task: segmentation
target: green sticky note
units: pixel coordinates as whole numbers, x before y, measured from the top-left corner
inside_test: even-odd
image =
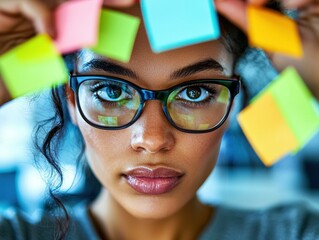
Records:
[[[309,90],[295,69],[290,67],[285,70],[273,83],[269,88],[269,90],[275,99],[283,115],[286,119],[290,127],[296,136],[300,144],[300,147],[303,147],[309,140],[319,129],[319,115],[314,103],[314,98]]]
[[[99,114],[98,119],[98,121],[106,126],[116,126],[120,125],[118,123],[118,117],[106,116],[100,116]]]
[[[138,29],[141,20],[137,17],[129,15],[112,10],[102,10],[101,14],[99,35],[98,44],[94,47],[92,49],[99,54],[124,62],[129,62],[132,52]]]
[[[52,87],[54,85],[61,84],[67,82],[68,76],[68,72],[62,57],[60,56],[51,40],[48,36],[43,34],[35,37],[11,50],[0,57],[0,71],[6,85],[12,97],[17,97]]]

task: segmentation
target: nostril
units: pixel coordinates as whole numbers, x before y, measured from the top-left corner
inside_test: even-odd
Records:
[[[135,133],[132,134],[131,141],[131,146],[134,151],[151,153],[152,154],[165,151],[169,151],[174,147],[175,143],[174,137],[172,133],[167,129],[166,130],[160,126],[156,127],[157,126],[149,127],[149,128],[144,125],[144,128],[143,126],[135,128]]]

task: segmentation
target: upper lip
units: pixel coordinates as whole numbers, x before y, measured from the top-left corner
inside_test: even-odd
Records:
[[[138,178],[173,178],[180,177],[184,175],[182,172],[171,168],[163,167],[154,168],[144,167],[136,167],[124,173],[125,176],[128,176]]]

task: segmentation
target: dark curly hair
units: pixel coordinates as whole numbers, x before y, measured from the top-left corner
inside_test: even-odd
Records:
[[[49,193],[52,200],[52,204],[56,206],[61,211],[64,216],[63,220],[57,219],[57,229],[55,238],[61,240],[66,238],[70,223],[70,219],[63,200],[59,196],[59,190],[63,182],[63,175],[58,156],[58,152],[68,129],[76,132],[78,138],[77,141],[81,146],[81,152],[76,158],[79,166],[80,159],[83,159],[85,148],[79,129],[71,124],[66,102],[67,98],[64,85],[59,87],[56,87],[51,90],[51,100],[55,111],[52,117],[38,124],[35,130],[35,145],[38,151],[42,154],[50,168],[50,180],[56,180],[49,183]],[[222,33],[222,40],[227,50],[232,53],[236,61],[239,59],[248,47],[248,43],[247,38],[244,33],[223,17],[220,15],[220,22]],[[74,60],[79,57],[79,53],[73,53],[73,54],[65,56],[65,61],[70,71],[73,71]],[[270,3],[272,9],[279,9],[279,4],[275,2]],[[71,128],[67,128],[67,126],[71,126]]]

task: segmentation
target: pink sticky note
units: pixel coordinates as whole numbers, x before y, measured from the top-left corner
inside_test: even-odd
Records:
[[[104,0],[73,0],[75,1],[70,1],[63,4],[58,7],[55,13],[55,23],[57,35],[55,42],[57,49],[63,54],[71,52],[80,49],[84,47],[90,47],[95,45],[97,41],[99,25],[100,11]]]

